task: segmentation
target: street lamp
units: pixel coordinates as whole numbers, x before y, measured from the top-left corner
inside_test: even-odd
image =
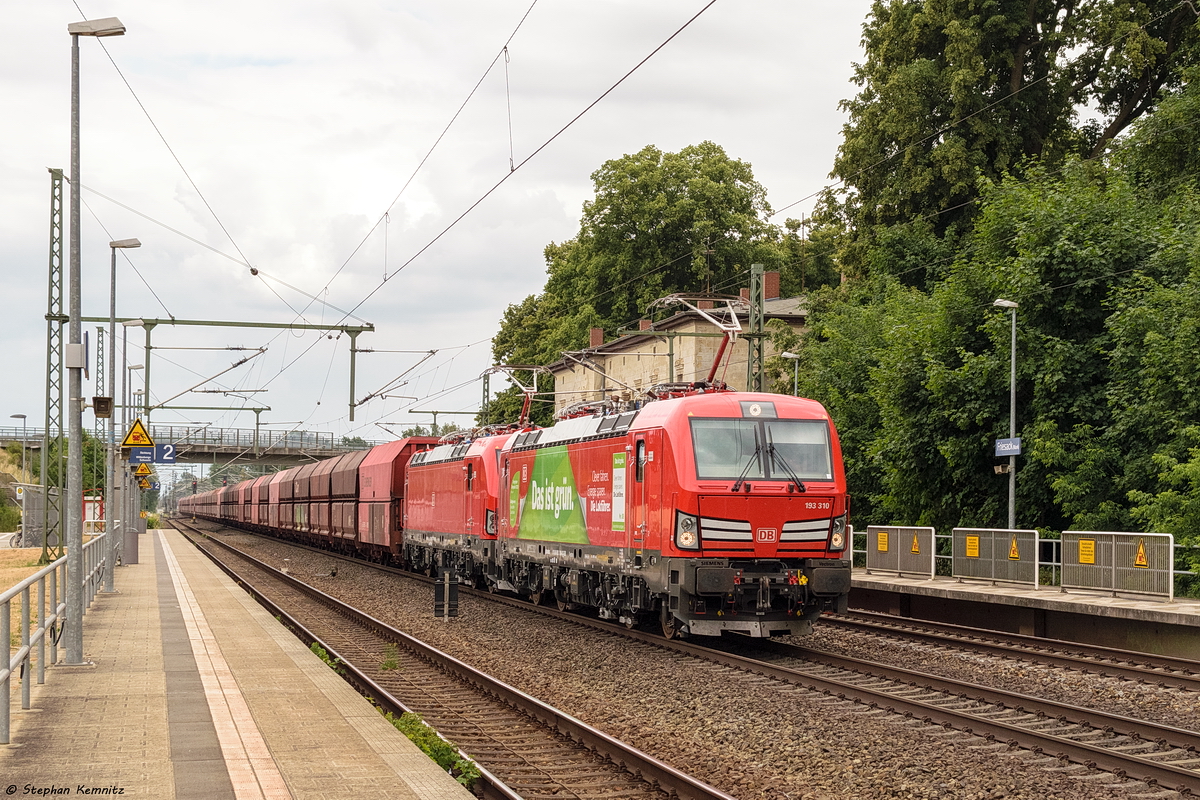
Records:
[[[79,36],[123,36],[125,28],[116,17],[70,23],[67,28],[72,40],[71,107],[71,179],[68,342],[65,362],[68,369],[69,450],[68,454],[66,536],[68,552],[67,557],[66,618],[68,622],[65,634],[66,665],[84,665],[82,628],[83,604],[82,577],[83,573],[82,414],[82,375],[86,358],[82,344],[80,252],[80,103],[79,80]]]
[[[800,355],[789,352],[782,352],[780,357],[787,359],[792,360],[794,365],[794,389],[793,394],[798,397],[798,366]]]
[[[1016,439],[1016,349],[1017,345],[1016,334],[1016,320],[1018,303],[1003,299],[996,299],[993,303],[994,307],[1005,308],[1011,310],[1010,381],[1010,439]],[[1015,529],[1015,492],[1016,470],[1016,452],[1010,452],[1008,470],[1009,474],[1008,525],[1009,530]]]
[[[22,446],[21,465],[21,482],[25,482],[28,478],[24,475],[26,468],[26,415],[22,413],[10,415],[10,418],[20,419],[22,423]],[[24,499],[22,499],[22,511],[19,536],[21,545],[24,545],[25,534]]]
[[[110,413],[108,420],[108,466],[105,503],[106,515],[106,564],[109,568],[105,570],[105,592],[114,592],[115,571],[112,567],[116,561],[116,532],[112,523],[116,507],[115,498],[115,486],[117,470],[117,455],[119,451],[115,437],[115,414]],[[137,238],[110,241],[111,260],[110,281],[110,300],[109,343],[115,343],[116,291],[116,250],[137,248],[142,245]],[[108,358],[108,374],[107,378],[109,390],[115,395],[115,357]]]

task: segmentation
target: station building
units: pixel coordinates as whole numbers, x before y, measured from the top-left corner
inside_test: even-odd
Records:
[[[606,342],[603,329],[593,327],[588,348],[569,354],[548,367],[555,379],[555,412],[577,403],[604,399],[666,383],[703,381],[707,378],[724,336],[718,327],[696,311],[687,309],[660,321],[640,320],[638,329]],[[779,272],[765,272],[763,276],[764,302],[764,320],[781,319],[797,332],[803,328],[806,318],[806,302],[803,297],[781,298]],[[743,392],[750,385],[749,362],[751,338],[739,335],[713,378]],[[702,301],[696,306],[722,319],[729,313],[719,301]],[[749,311],[739,311],[737,315],[744,333],[749,332]],[[767,339],[764,350],[764,359],[776,355]],[[741,298],[749,301],[750,289],[741,289]]]

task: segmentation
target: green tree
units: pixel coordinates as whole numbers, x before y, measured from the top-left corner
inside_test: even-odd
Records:
[[[105,444],[84,430],[82,434],[83,443],[82,460],[83,489],[86,494],[102,491],[107,483],[106,448]],[[69,448],[65,440],[51,440],[48,457],[44,459],[49,480],[52,485],[65,486],[65,478]],[[30,467],[35,479],[40,479],[42,467],[43,457],[40,453],[36,456],[30,454]]]
[[[926,220],[926,228],[890,244],[907,245],[917,253],[937,246],[928,239],[955,238],[968,233],[980,187],[1009,173],[1023,174],[1028,163],[1056,166],[1071,154],[1095,156],[1182,82],[1184,67],[1195,62],[1200,32],[1192,7],[1172,0],[1114,3],[1095,0],[876,0],[864,29],[865,61],[854,68],[859,94],[841,105],[850,115],[832,173],[843,185],[826,198],[826,214],[840,217],[849,235],[842,253],[846,269],[856,274],[882,269],[897,274],[906,259],[870,260],[869,256],[890,227]],[[941,274],[908,273],[912,284],[926,285]],[[1098,113],[1098,120],[1082,123],[1080,112],[1087,107]]]
[[[754,179],[750,164],[730,158],[720,146],[707,141],[670,154],[650,145],[636,153],[606,162],[592,176],[596,196],[584,204],[578,235],[566,242],[549,244],[544,251],[548,276],[544,291],[506,309],[492,349],[497,363],[545,365],[557,360],[563,351],[586,347],[590,327],[602,327],[611,332],[642,317],[651,301],[675,292],[733,292],[748,280],[750,263],[781,264],[780,230],[767,221],[771,213],[764,188]],[[488,422],[514,418],[523,399],[515,388],[499,393]],[[540,403],[538,419],[548,417],[549,405]],[[540,377],[538,387],[547,390],[550,380]]]
[[[440,425],[434,423],[427,427],[419,425],[404,429],[401,434],[401,438],[423,436],[444,436],[448,434],[462,429],[454,423],[444,423]]]

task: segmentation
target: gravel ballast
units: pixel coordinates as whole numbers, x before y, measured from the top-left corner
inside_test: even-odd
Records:
[[[848,702],[776,683],[729,668],[707,664],[648,645],[460,594],[459,617],[446,620],[432,618],[433,594],[430,586],[251,535],[230,533],[221,538],[277,568],[287,563],[290,574],[736,797],[829,800],[836,798],[1096,799],[1131,797],[1130,788],[1147,790],[1142,784],[1122,784],[1106,774],[1065,774],[1056,761]],[[1172,720],[1175,725],[1192,728],[1197,717],[1195,697],[1088,675],[913,645],[854,632],[822,629],[801,644],[1129,715]],[[337,576],[326,577],[336,563]]]

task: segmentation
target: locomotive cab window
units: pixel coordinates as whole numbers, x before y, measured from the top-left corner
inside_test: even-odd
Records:
[[[697,479],[735,480],[739,478],[762,480],[788,480],[791,472],[801,480],[832,480],[832,463],[828,424],[821,420],[758,419],[734,418],[708,419],[692,418],[691,427]]]
[[[644,479],[646,457],[646,443],[644,439],[639,439],[636,444],[635,473],[635,480],[641,483]]]

